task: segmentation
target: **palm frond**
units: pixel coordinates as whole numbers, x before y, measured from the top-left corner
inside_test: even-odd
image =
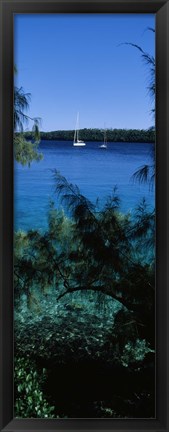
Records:
[[[134,182],[138,182],[142,184],[144,184],[148,183],[152,185],[154,180],[155,174],[155,169],[154,164],[152,165],[148,165],[146,164],[141,167],[132,175],[132,179]]]
[[[155,57],[146,52],[138,45],[134,43],[130,42],[126,42],[120,45],[128,45],[137,49],[141,54],[141,56],[144,62],[149,68],[150,77],[150,81],[148,86],[148,90],[153,99],[155,98]],[[153,29],[152,30],[153,32]]]
[[[154,33],[155,33],[155,29],[151,27],[148,27],[147,30],[152,31]]]
[[[79,212],[81,213],[83,208],[83,212],[87,212],[87,213],[91,212],[95,209],[95,205],[91,203],[92,202],[81,194],[79,189],[78,186],[68,182],[65,177],[61,175],[59,171],[55,170],[53,170],[53,174],[55,182],[56,182],[55,191],[61,199],[61,203],[62,202],[67,206],[69,211],[73,214],[73,216],[77,217]]]
[[[125,42],[122,44],[120,45],[128,45],[133,47],[140,51],[142,55],[143,61],[144,59],[146,63],[151,65],[154,69],[155,67],[155,60],[154,56],[152,56],[148,53],[143,50],[140,46],[131,42]]]
[[[31,94],[29,93],[25,93],[22,87],[19,88],[15,86],[14,89],[14,131],[18,130],[22,132],[23,132],[23,126],[26,122],[26,125],[30,119],[33,123],[33,127],[32,129],[33,133],[33,137],[35,141],[39,141],[40,139],[40,135],[39,128],[41,119],[38,117],[31,117],[27,114],[25,113],[28,111],[31,98]]]

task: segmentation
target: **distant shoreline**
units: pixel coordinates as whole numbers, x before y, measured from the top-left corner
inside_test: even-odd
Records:
[[[135,142],[142,143],[155,143],[155,130],[153,129],[144,130],[134,129],[106,129],[107,142],[130,142],[137,143]],[[69,141],[73,141],[74,137],[74,130],[56,130],[58,131],[44,132],[40,132],[40,136],[41,140]],[[79,132],[79,138],[85,141],[94,141],[98,142],[103,141],[104,137],[104,129],[81,129]],[[32,131],[23,133],[26,139],[32,139]]]

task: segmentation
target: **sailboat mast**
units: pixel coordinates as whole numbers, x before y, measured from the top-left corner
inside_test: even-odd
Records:
[[[77,114],[77,123],[76,127],[77,133],[77,143],[79,139],[79,111]]]
[[[75,144],[78,138],[78,114],[80,113],[77,113],[76,123],[75,127],[74,138],[74,142]]]
[[[74,137],[74,144],[76,141],[76,130],[75,128]]]
[[[74,136],[74,140],[73,145],[76,146],[85,146],[86,144],[83,140],[79,140],[79,112],[77,112],[76,126],[75,129]]]
[[[106,129],[104,129],[104,142],[106,145],[107,141],[107,136]]]

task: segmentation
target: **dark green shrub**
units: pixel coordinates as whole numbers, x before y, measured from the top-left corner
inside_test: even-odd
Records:
[[[27,358],[15,358],[15,366],[14,370],[15,380],[15,412],[14,410],[15,417],[28,418],[54,418],[54,407],[50,406],[46,400],[43,394],[42,389],[42,385],[45,379],[45,369],[43,369],[41,376],[36,370],[35,364]]]

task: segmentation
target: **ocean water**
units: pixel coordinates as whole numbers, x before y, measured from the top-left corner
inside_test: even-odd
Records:
[[[73,147],[72,142],[41,141],[39,149],[43,154],[43,160],[39,162],[33,162],[30,167],[23,167],[19,164],[15,162],[15,171],[14,178],[15,182],[14,191],[14,224],[16,230],[21,230],[36,229],[45,230],[47,227],[49,204],[52,199],[55,202],[57,207],[61,206],[55,193],[55,185],[52,170],[57,169],[70,182],[77,185],[82,193],[94,203],[98,197],[100,201],[100,206],[104,204],[108,195],[112,194],[114,186],[117,186],[117,193],[121,201],[120,210],[123,212],[133,212],[144,196],[145,196],[149,211],[153,209],[155,205],[154,191],[146,184],[140,184],[132,182],[132,176],[135,171],[143,165],[152,163],[151,154],[152,154],[153,144],[139,143],[108,143],[107,149],[99,149],[99,142],[88,142],[85,147]]]

